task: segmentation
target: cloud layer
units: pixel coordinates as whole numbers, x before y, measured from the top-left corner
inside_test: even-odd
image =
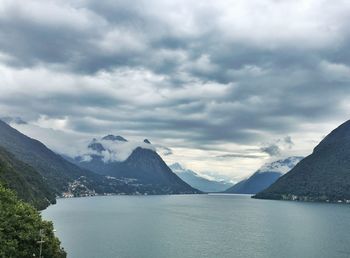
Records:
[[[350,31],[348,27],[350,4],[346,1],[339,1],[335,4],[328,1],[227,1],[222,0],[199,3],[191,0],[163,1],[100,1],[68,1],[56,0],[48,1],[32,0],[26,1],[0,0],[0,116],[17,116],[39,126],[87,136],[103,135],[116,132],[127,137],[147,137],[164,146],[170,147],[175,154],[184,148],[217,151],[221,153],[206,153],[208,159],[200,165],[198,160],[189,155],[183,158],[201,171],[206,165],[213,169],[219,166],[211,161],[211,157],[226,163],[224,170],[228,173],[230,166],[234,174],[245,170],[246,163],[236,158],[249,159],[252,166],[259,166],[251,160],[282,154],[276,141],[290,135],[302,156],[308,153],[316,142],[333,127],[348,118],[350,87]],[[243,163],[236,168],[232,161]]]

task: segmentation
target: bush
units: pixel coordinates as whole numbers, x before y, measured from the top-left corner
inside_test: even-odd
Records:
[[[17,199],[16,194],[0,185],[0,257],[12,258],[39,257],[39,250],[40,230],[44,231],[43,238],[44,242],[42,246],[42,256],[46,258],[59,258],[66,257],[66,253],[60,246],[60,241],[54,235],[52,222],[44,221],[38,211],[32,206]]]

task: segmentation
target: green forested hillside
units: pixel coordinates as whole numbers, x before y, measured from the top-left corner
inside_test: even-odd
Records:
[[[255,198],[266,199],[282,199],[291,200],[314,201],[337,202],[350,202],[350,119],[334,130],[315,147],[313,153],[301,161],[289,172],[280,178],[268,188],[254,196]]]
[[[51,189],[54,189],[57,194],[59,194],[67,189],[68,183],[82,176],[89,174],[68,162],[45,146],[44,144],[21,133],[4,122],[0,120],[0,146],[3,147],[14,155],[17,159],[22,161],[33,167],[36,171],[42,175],[45,181]]]
[[[134,193],[136,189],[119,180],[115,180],[101,175],[98,175],[88,170],[79,167],[71,163],[52,151],[39,141],[31,138],[21,133],[4,122],[0,120],[0,146],[4,148],[8,151],[13,154],[15,158],[27,164],[33,168],[41,175],[44,182],[48,185],[50,190],[55,192],[55,194],[60,195],[64,192],[71,191],[74,196],[84,196],[91,193],[101,194],[110,193],[116,194],[121,193]],[[69,187],[73,183],[79,185],[74,190]]]
[[[15,191],[18,197],[22,200],[27,202],[31,204],[38,209],[43,209],[47,207],[50,203],[55,203],[55,196],[54,191],[49,188],[43,179],[41,175],[30,166],[22,162],[14,157],[15,156],[4,149],[5,148],[0,147],[0,183],[6,187]]]
[[[53,230],[53,226],[51,222],[43,221],[38,211],[30,205],[17,199],[14,193],[0,185],[0,257],[13,258],[18,258],[39,257],[39,249],[40,231],[42,230],[43,234],[42,255],[44,257],[57,258],[66,257],[66,253],[60,247],[60,242],[54,235]]]

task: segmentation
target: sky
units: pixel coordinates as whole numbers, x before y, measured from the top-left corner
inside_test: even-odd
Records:
[[[178,162],[201,174],[236,181],[249,175],[267,161],[293,155],[308,155],[319,141],[333,129],[349,118],[350,80],[350,1],[342,1],[222,0],[208,1],[178,0],[91,1],[87,0],[0,0],[0,117],[19,117],[28,123],[12,123],[21,131],[42,141],[57,152],[75,156],[87,140],[109,134],[119,135],[141,142],[145,137],[158,146],[158,151],[168,164]]]

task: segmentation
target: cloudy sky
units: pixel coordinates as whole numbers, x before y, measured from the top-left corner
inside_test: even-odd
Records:
[[[81,141],[111,133],[137,140],[148,138],[153,142],[171,149],[171,153],[160,151],[167,162],[177,161],[196,171],[237,180],[248,175],[268,160],[290,155],[307,155],[318,142],[332,129],[349,118],[350,98],[350,2],[346,1],[223,0],[207,1],[177,0],[92,1],[86,0],[51,0],[33,1],[0,0],[0,116],[22,117],[29,125],[16,125],[20,130],[41,140],[58,152],[73,155],[77,152]]]

